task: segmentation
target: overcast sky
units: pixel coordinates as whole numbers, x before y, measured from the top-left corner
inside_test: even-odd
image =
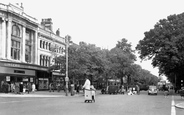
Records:
[[[126,38],[132,45],[133,50],[138,42],[140,40],[144,38],[144,32],[148,31],[154,27],[154,26],[160,19],[167,18],[167,16],[174,14],[179,14],[184,12],[183,0],[0,0],[4,3],[23,3],[24,10],[27,14],[37,18],[40,22],[42,18],[52,18],[53,22],[54,32],[60,27],[60,32],[63,37],[69,34],[72,38],[72,41],[78,44],[81,40],[87,43],[94,44],[99,47],[111,49],[111,48],[115,47],[116,43],[123,38]],[[138,61],[142,68],[147,69],[153,74],[158,76],[158,70],[151,67],[150,61],[142,62]]]

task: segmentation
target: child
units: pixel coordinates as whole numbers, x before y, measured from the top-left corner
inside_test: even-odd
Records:
[[[96,90],[92,84],[90,87],[92,98],[92,99],[95,103],[95,94]]]

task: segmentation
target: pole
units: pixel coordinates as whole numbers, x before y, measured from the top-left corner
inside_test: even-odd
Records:
[[[68,44],[69,46],[68,40],[70,36],[66,35],[68,36],[65,36],[66,44],[66,55],[65,53],[66,57],[66,75],[65,80],[66,84],[66,88],[65,93],[66,91],[66,96],[68,96],[68,83],[69,79],[68,74]]]

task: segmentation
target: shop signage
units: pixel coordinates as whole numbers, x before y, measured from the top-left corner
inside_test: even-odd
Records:
[[[6,81],[10,81],[10,76],[6,76]]]
[[[28,81],[28,78],[23,78],[23,81],[26,82]]]
[[[11,63],[7,62],[0,62],[0,66],[13,67],[22,68],[29,69],[40,70],[47,71],[47,68],[45,68],[38,66],[34,65],[36,66],[32,65],[28,65],[16,63],[12,63],[11,61]]]

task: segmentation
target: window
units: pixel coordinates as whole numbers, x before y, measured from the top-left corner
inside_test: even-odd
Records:
[[[18,26],[14,25],[12,27],[12,35],[18,37],[20,37],[20,30]]]
[[[12,39],[11,42],[11,58],[16,60],[20,60],[20,41],[17,41]]]
[[[61,53],[61,47],[59,47],[59,53]]]
[[[48,48],[47,45],[48,47],[48,42],[46,42],[46,49]]]
[[[40,55],[40,66],[44,65],[43,64],[43,57],[44,56]]]
[[[49,43],[49,50],[51,50],[51,43]]]
[[[44,50],[45,46],[45,41],[43,41],[43,47],[42,47]]]
[[[31,31],[28,31],[27,29],[26,34],[26,38],[25,51],[25,61],[28,63],[32,62],[31,61]]]
[[[42,48],[42,40],[40,40],[40,48]]]

